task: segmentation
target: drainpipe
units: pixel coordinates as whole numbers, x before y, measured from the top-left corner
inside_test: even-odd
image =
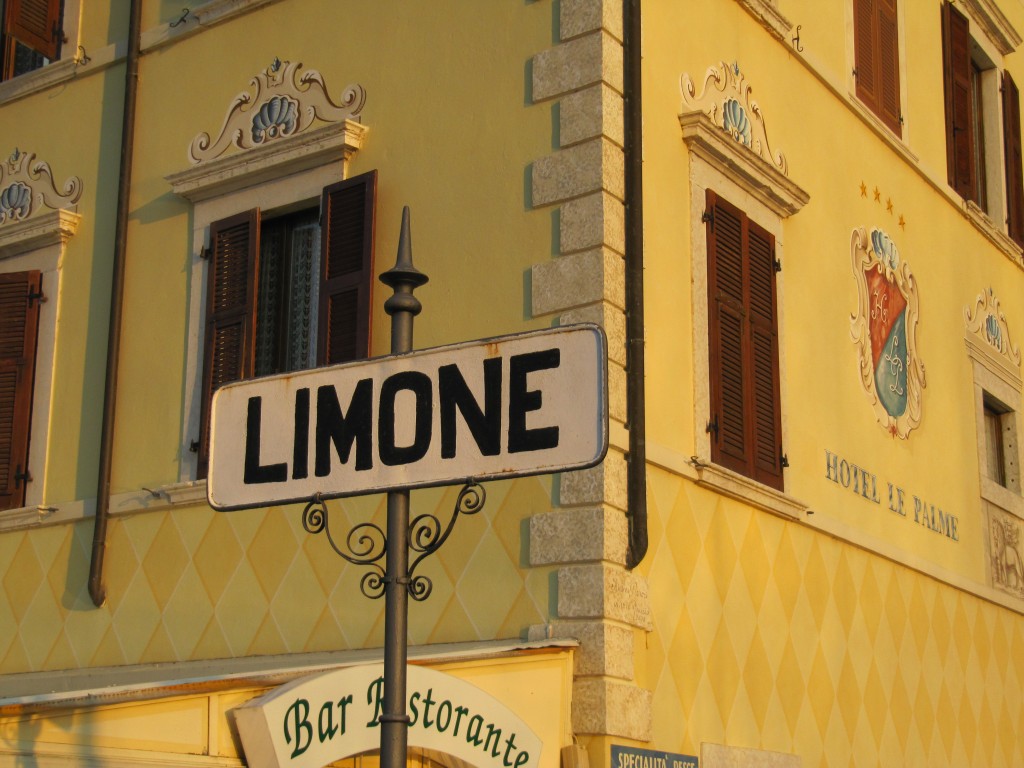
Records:
[[[127,232],[134,137],[134,128],[140,52],[141,0],[131,0],[129,23],[122,129],[122,146],[120,158],[111,298],[103,411],[94,531],[88,586],[92,601],[97,608],[105,602],[106,591],[103,579],[103,570],[109,512],[111,467],[123,303]]]
[[[623,0],[624,28],[624,144],[625,166],[625,287],[627,351],[627,425],[629,438],[627,460],[627,498],[628,544],[626,567],[631,570],[643,560],[648,548],[646,477],[644,310],[643,281],[644,273],[642,141],[641,54],[641,0]]]

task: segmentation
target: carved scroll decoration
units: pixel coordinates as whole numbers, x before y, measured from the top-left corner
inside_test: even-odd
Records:
[[[916,281],[891,238],[883,230],[860,227],[853,231],[851,241],[852,268],[858,289],[858,309],[851,316],[851,336],[858,348],[859,377],[879,422],[892,436],[906,439],[911,431],[921,423],[922,388],[926,385],[925,368],[918,352],[916,334],[919,317],[919,299]]]
[[[69,177],[59,191],[54,181],[54,176],[48,163],[35,160],[36,155],[15,150],[0,166],[0,225],[28,218],[41,206],[53,209],[69,208],[78,202],[82,193],[82,180],[76,176]]]
[[[1021,354],[1018,346],[1012,343],[1008,324],[999,302],[992,289],[988,288],[978,295],[973,307],[964,307],[964,316],[967,332],[976,336],[1015,367],[1019,369],[1021,362]]]
[[[736,63],[729,65],[722,61],[719,65],[708,67],[699,96],[694,82],[688,73],[681,74],[680,83],[685,112],[699,111],[709,116],[716,125],[759,156],[777,167],[784,175],[788,175],[788,162],[781,151],[774,155],[770,149],[764,117],[757,102],[752,100],[752,88]]]
[[[232,146],[245,150],[306,131],[316,120],[331,123],[357,118],[365,103],[365,90],[358,84],[349,85],[341,94],[339,102],[334,102],[320,73],[309,68],[300,74],[301,62],[283,62],[276,59],[267,69],[253,77],[250,84],[254,92],[242,91],[231,102],[216,140],[204,131],[194,138],[189,148],[189,160],[193,165],[219,157]]]

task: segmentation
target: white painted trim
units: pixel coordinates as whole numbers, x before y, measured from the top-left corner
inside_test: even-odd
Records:
[[[785,218],[798,212],[810,199],[809,194],[777,168],[734,139],[715,124],[708,115],[698,111],[678,115],[683,137],[692,154],[700,157],[722,175],[731,179],[773,212],[778,218]]]
[[[345,163],[362,145],[368,131],[368,127],[349,118],[305,133],[280,139],[262,146],[206,162],[166,177],[174,192],[195,203],[241,190],[288,174],[292,174],[338,161]]]
[[[60,209],[38,215],[0,227],[0,260],[56,245],[63,247],[75,233],[81,220],[81,215],[66,209]]]
[[[1008,55],[1018,48],[1022,41],[1021,35],[992,0],[961,0],[961,7],[965,9],[972,22],[980,27],[982,32],[989,38],[1002,55]]]
[[[785,43],[790,43],[789,34],[794,25],[776,8],[776,0],[736,0],[740,5],[757,20],[772,36]]]
[[[198,33],[207,28],[265,6],[278,2],[278,0],[211,0],[191,10],[183,22],[172,27],[170,24],[178,22],[178,13],[172,14],[177,17],[143,32],[141,38],[141,49],[146,52],[160,48]]]

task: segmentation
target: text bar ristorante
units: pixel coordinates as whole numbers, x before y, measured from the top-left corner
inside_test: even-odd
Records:
[[[226,385],[213,396],[208,494],[211,505],[219,509],[235,509],[279,503],[371,493],[390,489],[455,483],[467,478],[488,479],[581,469],[599,463],[607,449],[606,341],[603,332],[596,325],[581,325],[465,343]]]

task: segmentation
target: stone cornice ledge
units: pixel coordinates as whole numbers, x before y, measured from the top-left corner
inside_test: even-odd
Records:
[[[194,203],[232,192],[288,174],[300,172],[338,160],[346,162],[362,145],[369,127],[350,119],[327,125],[298,136],[288,137],[260,147],[213,160],[165,177],[175,192]]]
[[[75,58],[68,58],[44,66],[36,70],[10,79],[0,84],[0,105],[17,100],[23,97],[46,89],[54,85],[69,80],[75,76],[78,63]]]
[[[57,244],[64,245],[77,230],[81,216],[75,212],[65,209],[59,209],[24,220],[0,226],[0,259],[11,257],[25,252]]]
[[[715,490],[725,495],[783,517],[795,520],[801,519],[808,509],[808,505],[792,497],[737,473],[716,465],[698,460],[692,462],[696,468],[698,485]]]
[[[970,16],[981,26],[985,33],[997,46],[1000,52],[1004,55],[1011,53],[1021,44],[1022,39],[1020,34],[992,0],[962,0]]]
[[[277,2],[279,0],[211,0],[191,10],[182,23],[173,22],[176,26],[171,26],[172,21],[161,24],[142,33],[141,46],[144,51],[149,51],[194,35],[206,28],[269,4]]]
[[[758,156],[712,122],[711,118],[702,112],[696,111],[678,115],[684,141],[692,152],[706,161],[744,189],[783,219],[799,211],[810,199],[809,194],[770,163]]]
[[[1018,266],[1024,266],[1024,260],[1022,260],[1022,249],[1007,234],[997,227],[995,223],[975,202],[968,200],[963,200],[963,209],[966,217],[975,227],[982,234]]]
[[[739,4],[760,22],[770,34],[782,41],[788,43],[788,34],[794,25],[786,17],[782,15],[776,6],[774,0],[736,0]]]
[[[1020,391],[1024,386],[1019,370],[1015,370],[1002,356],[991,352],[989,347],[976,337],[973,333],[965,334],[965,340],[968,356],[1000,379],[1012,389]]]

